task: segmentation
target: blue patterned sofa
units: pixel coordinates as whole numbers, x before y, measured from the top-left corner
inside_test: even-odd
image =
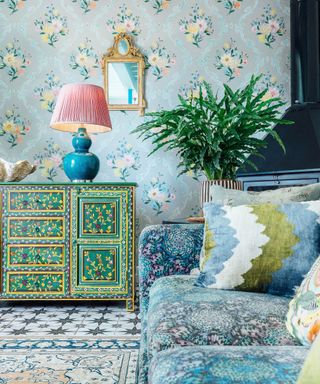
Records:
[[[165,384],[260,383],[295,383],[309,348],[299,346],[286,330],[285,321],[289,300],[288,298],[265,294],[208,289],[194,286],[195,278],[190,276],[191,269],[198,267],[200,250],[202,246],[203,225],[156,225],[145,228],[141,234],[139,243],[140,305],[142,324],[142,336],[139,360],[139,384]]]

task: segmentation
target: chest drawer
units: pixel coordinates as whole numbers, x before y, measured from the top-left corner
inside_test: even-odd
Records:
[[[16,212],[65,212],[65,190],[22,190],[14,189],[7,191],[7,209],[9,213]]]
[[[33,239],[44,239],[59,240],[63,240],[65,236],[65,221],[64,217],[41,217],[37,218],[19,217],[9,217],[7,222],[8,240],[24,239],[28,240]]]
[[[22,293],[26,294],[43,293],[60,294],[64,293],[64,289],[65,285],[64,280],[64,272],[6,272],[6,294],[18,294]]]
[[[65,264],[65,247],[63,244],[55,245],[46,244],[40,245],[25,245],[19,244],[15,245],[9,244],[7,248],[7,268],[18,267],[41,267],[52,266],[57,267],[61,266],[62,268]]]

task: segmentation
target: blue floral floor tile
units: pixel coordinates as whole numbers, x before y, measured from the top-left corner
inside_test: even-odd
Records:
[[[90,384],[94,383],[115,384],[134,384],[136,380],[136,369],[138,354],[140,334],[140,320],[137,313],[129,313],[121,306],[89,305],[44,305],[24,305],[1,303],[0,308],[0,384],[48,383],[61,384]]]
[[[0,306],[0,336],[39,336],[43,335],[62,336],[86,336],[86,335],[114,337],[121,336],[132,336],[139,337],[140,333],[140,320],[137,312],[127,312],[122,306],[88,305],[83,305],[79,304],[71,306],[69,305],[45,305],[39,306],[8,304],[7,303]]]

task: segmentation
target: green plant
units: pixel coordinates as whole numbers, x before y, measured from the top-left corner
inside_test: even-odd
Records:
[[[203,172],[208,179],[235,179],[237,169],[245,163],[256,169],[255,165],[247,160],[248,156],[254,154],[259,156],[259,149],[266,146],[262,133],[271,134],[285,152],[284,146],[279,136],[273,129],[275,123],[289,124],[293,122],[279,118],[282,112],[278,109],[286,104],[279,98],[264,99],[268,89],[257,94],[255,87],[261,76],[252,76],[248,84],[244,88],[233,91],[228,85],[224,84],[224,96],[220,99],[213,92],[209,84],[204,82],[200,89],[199,96],[190,98],[179,96],[180,104],[175,109],[148,113],[152,119],[138,126],[133,132],[138,133],[139,137],[143,136],[143,140],[150,139],[155,147],[150,155],[162,148],[169,150],[176,150],[180,158],[178,166],[181,170],[180,175],[191,170],[196,173]]]

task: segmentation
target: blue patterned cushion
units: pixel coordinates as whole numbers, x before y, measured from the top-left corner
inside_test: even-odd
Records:
[[[279,204],[242,205],[235,207],[207,203],[204,208],[206,223],[203,250],[200,261],[200,274],[196,285],[210,288],[265,292],[274,294],[292,296],[294,292],[294,288],[300,284],[304,276],[309,270],[320,252],[320,201],[310,201],[297,203]]]
[[[309,349],[302,347],[226,347],[220,346],[218,347],[188,347],[171,349],[158,353],[151,363],[149,375],[149,384],[239,384],[292,384],[296,383],[298,375]]]
[[[285,325],[285,319],[288,308],[289,299],[271,295],[245,292],[206,289],[194,286],[194,278],[187,276],[173,276],[162,278],[156,281],[151,289],[148,316],[148,353],[150,358],[160,351],[177,346],[196,345],[300,345],[288,332]]]

